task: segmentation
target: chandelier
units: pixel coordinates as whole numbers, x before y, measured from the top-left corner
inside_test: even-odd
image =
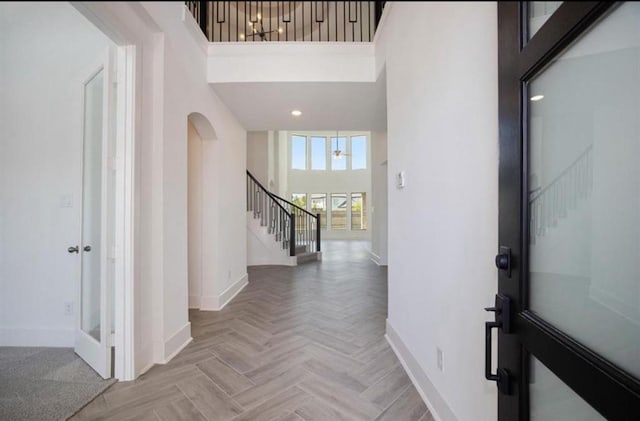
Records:
[[[240,39],[243,40],[248,39],[248,37],[252,37],[252,40],[255,41],[257,35],[261,41],[267,41],[267,35],[271,33],[283,33],[283,29],[280,27],[274,30],[266,31],[263,25],[262,15],[258,12],[255,20],[251,19],[248,22],[251,32],[247,34],[240,34]]]

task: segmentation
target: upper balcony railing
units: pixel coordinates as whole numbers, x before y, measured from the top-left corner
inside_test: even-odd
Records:
[[[306,41],[331,42],[372,42],[386,1],[349,1],[345,2],[331,1],[198,1],[185,3],[203,32],[210,42]]]

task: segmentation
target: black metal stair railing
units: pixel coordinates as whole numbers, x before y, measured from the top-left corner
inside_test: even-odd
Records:
[[[301,248],[306,252],[321,251],[321,247],[320,240],[321,236],[320,229],[320,214],[314,214],[299,206],[279,196],[272,194],[273,198],[293,215],[295,222],[295,240],[296,246]]]
[[[530,244],[536,244],[536,238],[544,236],[550,228],[557,226],[559,220],[567,217],[569,211],[576,208],[580,202],[589,198],[593,187],[593,148],[591,144],[566,168],[543,188],[535,188],[529,192],[529,228]]]
[[[268,191],[248,170],[247,172],[247,211],[253,213],[254,219],[260,219],[261,226],[266,226],[269,233],[274,235],[276,241],[281,242],[283,250],[289,249],[289,256],[294,256],[301,252],[321,251],[320,215],[314,215],[286,200]]]
[[[372,42],[381,17],[386,1],[213,1],[187,1],[186,5],[207,38],[211,42],[291,41],[346,42]]]

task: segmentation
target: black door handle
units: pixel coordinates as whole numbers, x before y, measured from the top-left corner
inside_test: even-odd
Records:
[[[492,329],[501,327],[500,322],[485,322],[485,378],[490,381],[496,381],[499,392],[509,395],[510,393],[509,374],[508,370],[498,367],[495,374],[491,373],[492,341]]]
[[[79,253],[79,247],[77,246],[73,246],[69,247],[67,251],[69,252],[67,253]]]
[[[499,391],[504,394],[510,394],[510,379],[508,370],[498,367],[495,374],[491,373],[492,351],[492,329],[497,328],[502,329],[503,333],[510,333],[510,298],[498,293],[495,298],[495,303],[494,307],[486,307],[484,311],[495,312],[495,320],[491,321],[485,322],[485,379],[496,382]]]
[[[83,249],[85,252],[90,252],[92,249],[90,245],[85,246]]]

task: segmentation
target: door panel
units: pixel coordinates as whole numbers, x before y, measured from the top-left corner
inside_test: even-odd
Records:
[[[81,244],[79,248],[81,259],[81,272],[78,291],[78,300],[80,308],[75,337],[75,352],[104,378],[111,377],[111,343],[113,299],[113,265],[107,255],[107,244],[112,243],[113,198],[110,193],[113,189],[113,176],[108,164],[108,158],[112,153],[114,89],[111,76],[112,70],[109,51],[100,55],[100,59],[87,70],[82,84],[83,108],[82,217]]]
[[[551,420],[574,421],[599,421],[606,420],[602,416],[579,396],[536,358],[532,357],[529,377],[530,411],[530,421],[547,421]]]
[[[528,83],[529,168],[529,307],[532,312],[573,338],[637,377],[640,375],[640,227],[636,222],[640,219],[640,166],[637,161],[640,151],[640,45],[639,21],[628,17],[640,16],[640,4],[627,3],[620,6],[577,40]]]
[[[100,69],[85,85],[84,114],[83,169],[83,185],[82,240],[81,245],[82,263],[81,286],[81,329],[99,342],[101,338],[101,268],[102,195],[103,100],[104,80],[104,69]]]
[[[531,11],[542,6],[523,3],[498,3],[499,36],[500,192],[499,235],[501,250],[510,250],[510,260],[503,256],[496,261],[500,268],[498,293],[511,301],[509,314],[496,314],[496,320],[509,320],[510,331],[498,331],[498,371],[508,373],[509,387],[499,387],[498,410],[500,420],[558,420],[637,419],[640,412],[640,229],[636,223],[640,214],[640,105],[640,5],[635,3],[563,2],[532,31]]]

